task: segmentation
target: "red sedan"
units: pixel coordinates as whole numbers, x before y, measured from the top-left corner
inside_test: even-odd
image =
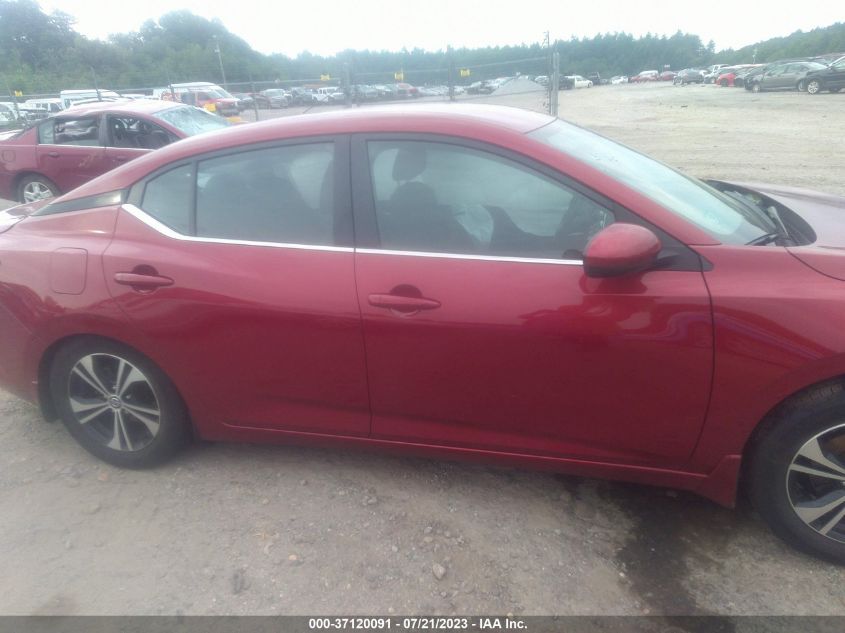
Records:
[[[30,128],[0,140],[0,198],[31,202],[60,195],[124,163],[181,138],[227,126],[227,120],[194,107],[155,100],[129,100],[88,104],[73,107]]]
[[[370,109],[285,118],[192,138],[139,158],[55,200],[13,208],[0,215],[0,385],[39,404],[49,420],[59,419],[86,450],[113,464],[139,468],[171,457],[192,435],[215,440],[306,442],[405,450],[446,457],[465,457],[692,490],[725,505],[733,505],[740,480],[776,533],[808,551],[845,561],[845,272],[844,198],[780,187],[700,182],[589,131],[539,114],[499,106],[430,106]]]

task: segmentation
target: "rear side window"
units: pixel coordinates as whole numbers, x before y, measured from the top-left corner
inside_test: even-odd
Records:
[[[53,126],[53,132],[52,143],[63,145],[94,146],[100,146],[99,135],[99,121],[97,117],[88,117],[76,119],[58,119],[52,120]]]
[[[306,145],[286,146],[245,152],[199,162],[197,173],[196,225],[198,236],[253,241],[313,245],[334,245],[334,143],[315,143]]]
[[[193,167],[190,163],[170,170],[148,182],[144,190],[141,208],[150,215],[173,230],[186,234],[190,234],[193,197]]]

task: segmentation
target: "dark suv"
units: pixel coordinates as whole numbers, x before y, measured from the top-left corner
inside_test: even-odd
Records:
[[[828,90],[832,93],[836,93],[845,88],[845,56],[833,62],[828,68],[816,70],[808,73],[804,79],[804,86],[808,93],[812,94],[816,94],[824,90]]]

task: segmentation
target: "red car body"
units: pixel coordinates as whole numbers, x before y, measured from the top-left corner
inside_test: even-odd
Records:
[[[636,83],[658,81],[660,78],[658,71],[643,71],[638,74],[630,78],[628,82]]]
[[[514,109],[479,106],[424,107],[359,110],[274,120],[189,139],[140,158],[81,187],[53,203],[72,210],[36,216],[22,206],[0,216],[0,384],[55,415],[44,383],[57,347],[80,335],[107,337],[141,352],[170,377],[185,403],[196,434],[207,439],[259,442],[295,441],[405,449],[421,454],[487,459],[503,463],[687,489],[726,505],[733,505],[744,452],[755,429],[775,406],[800,390],[845,373],[845,254],[841,219],[843,199],[763,187],[771,197],[801,211],[819,235],[815,244],[793,248],[729,246],[615,178],[526,134],[550,123],[549,117]],[[621,278],[588,277],[580,261],[527,260],[517,257],[453,256],[382,249],[365,213],[371,181],[363,167],[366,140],[387,135],[464,143],[504,152],[596,191],[678,242],[697,265],[690,268],[658,268]],[[348,218],[348,232],[333,247],[187,238],[145,215],[131,200],[122,203],[108,192],[126,191],[158,169],[203,154],[277,142],[312,142],[319,138],[337,144],[337,206]],[[131,285],[148,274],[162,287]]]
[[[677,75],[677,73],[673,71],[665,71],[659,74],[659,81],[673,81]]]
[[[730,70],[730,71],[719,74],[716,79],[715,83],[720,86],[725,87],[735,87],[735,82],[737,70]]]
[[[19,184],[23,178],[34,176],[45,178],[58,195],[69,191],[102,174],[155,149],[187,136],[186,132],[156,116],[166,111],[190,107],[157,100],[133,100],[129,101],[93,103],[74,107],[43,121],[14,137],[0,140],[0,198],[25,201],[19,197]],[[94,133],[94,141],[84,140],[86,144],[58,143],[39,138],[41,127],[55,121],[86,119],[95,119],[99,127]],[[128,147],[115,142],[111,128],[107,123],[109,117],[120,118],[130,117],[145,122],[152,130],[148,147]]]

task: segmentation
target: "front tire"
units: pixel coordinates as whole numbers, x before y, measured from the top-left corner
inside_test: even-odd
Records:
[[[840,384],[829,384],[796,398],[787,404],[767,423],[768,427],[756,441],[751,451],[748,472],[749,491],[753,503],[775,534],[799,549],[841,563],[845,563],[845,388]]]
[[[722,80],[720,83],[721,86],[724,87],[728,87],[729,83],[728,80]]]
[[[760,84],[758,83],[754,83],[751,88],[752,92],[756,93],[760,93],[762,89]]]
[[[50,198],[60,195],[60,191],[57,185],[48,178],[39,174],[34,174],[25,177],[19,182],[17,192],[19,202],[24,203],[31,203]]]
[[[817,94],[822,90],[821,82],[817,80],[812,80],[807,83],[807,92],[813,95]]]
[[[147,358],[130,348],[109,340],[85,337],[73,341],[60,349],[55,356],[49,375],[50,392],[54,407],[71,435],[89,452],[104,461],[120,467],[137,468],[149,467],[165,461],[182,448],[190,436],[187,411],[173,384],[161,370]]]

